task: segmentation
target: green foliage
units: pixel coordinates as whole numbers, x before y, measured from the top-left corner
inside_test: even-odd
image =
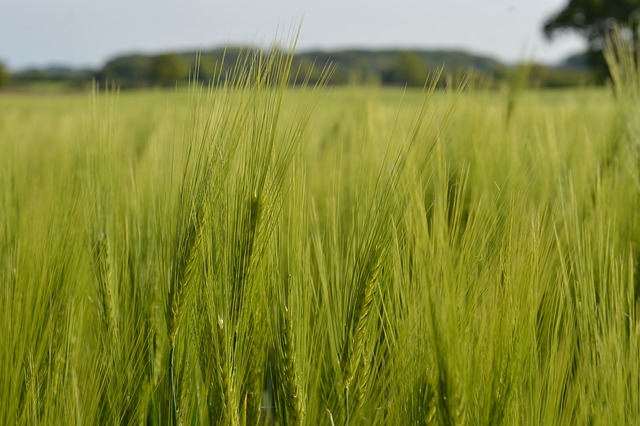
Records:
[[[294,74],[292,74],[291,83],[295,85],[306,84],[310,84],[314,85],[318,83],[323,76],[322,70],[307,58],[302,58],[298,63]]]
[[[152,83],[156,85],[167,86],[175,85],[186,80],[189,76],[189,65],[181,56],[174,54],[163,54],[155,57],[151,58],[150,71],[150,79]]]
[[[310,84],[314,84],[321,78],[324,68],[331,68],[332,72],[327,83],[333,85],[378,85],[386,78],[390,79],[389,84],[404,84],[410,77],[412,85],[422,86],[426,79],[428,69],[433,70],[444,67],[448,73],[457,75],[460,82],[461,76],[471,71],[492,78],[500,77],[504,72],[505,66],[492,59],[463,52],[449,51],[429,51],[399,52],[395,50],[381,51],[367,51],[345,50],[332,52],[312,51],[299,54],[293,59],[291,84],[299,85],[306,81]],[[192,71],[198,70],[198,79],[205,83],[212,81],[223,80],[232,72],[234,66],[246,56],[246,65],[250,67],[253,55],[260,53],[260,49],[225,48],[199,52],[169,53],[155,57],[140,55],[123,56],[112,59],[96,74],[97,79],[102,85],[106,81],[114,81],[121,87],[143,87],[155,84],[172,85],[178,80],[186,79],[187,68]],[[153,70],[155,61],[160,61],[157,77]]]
[[[578,32],[590,42],[597,44],[602,48],[605,38],[613,28],[612,21],[624,24],[631,20],[638,18],[637,14],[640,7],[640,0],[621,0],[608,2],[599,0],[570,0],[566,6],[547,20],[544,25],[544,32],[551,37],[555,33],[564,30],[573,30]]]
[[[635,424],[640,418],[640,319],[639,315],[640,176],[637,121],[639,74],[624,38],[612,40],[608,53],[617,92],[588,89],[558,92],[528,91],[525,78],[539,71],[528,67],[513,75],[509,92],[435,90],[439,79],[430,80],[426,90],[402,90],[289,86],[298,71],[287,52],[250,52],[210,87],[198,85],[178,90],[38,97],[10,94],[0,97],[0,329],[0,417],[8,424],[277,424],[281,425],[406,424]],[[505,105],[511,105],[508,127],[505,123]]]
[[[355,51],[347,50],[331,52],[314,51],[302,53],[293,59],[290,85],[300,85],[306,83],[312,85],[322,79],[323,72],[327,67],[332,71],[327,81],[329,85],[353,85],[376,86],[381,84],[423,86],[429,70],[443,69],[444,77],[438,87],[457,87],[466,80],[471,88],[496,88],[508,79],[510,68],[492,59],[462,52],[450,51]],[[63,89],[88,88],[93,80],[103,87],[135,88],[155,86],[173,86],[177,82],[185,82],[187,77],[196,78],[204,84],[223,81],[231,75],[234,67],[246,56],[246,65],[251,66],[252,56],[261,53],[258,49],[227,48],[201,52],[171,53],[156,56],[136,55],[118,57],[108,61],[101,70],[59,68],[29,69],[13,74],[12,82],[24,88],[42,88],[51,83]],[[590,85],[599,82],[586,69],[580,58],[574,58],[561,67],[540,65],[530,84],[536,87],[569,87]]]
[[[107,62],[104,66],[97,74],[97,80],[106,87],[113,83],[123,88],[149,85],[149,77],[151,74],[151,64],[152,60],[150,57],[142,55],[127,56],[117,57]]]
[[[587,61],[594,69],[600,73],[600,77],[606,75],[607,67],[602,55],[606,38],[611,34],[615,23],[624,24],[629,24],[633,27],[637,26],[640,8],[640,0],[620,0],[612,1],[590,0],[569,0],[568,4],[562,9],[546,20],[543,28],[546,35],[550,38],[562,31],[574,31],[586,39],[590,47],[586,55]],[[637,37],[634,31],[625,34],[637,42]]]
[[[397,57],[394,64],[383,74],[382,79],[384,83],[400,85],[406,85],[412,87],[419,87],[424,86],[429,72],[424,63],[417,54],[410,52],[400,52]]]
[[[11,76],[8,69],[6,67],[1,61],[0,63],[0,88],[7,86],[10,82]]]

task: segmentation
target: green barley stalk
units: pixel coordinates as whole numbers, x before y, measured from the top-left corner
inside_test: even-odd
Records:
[[[175,377],[175,355],[176,339],[179,326],[186,309],[186,305],[192,289],[195,276],[197,259],[200,252],[207,207],[203,204],[189,219],[185,233],[179,235],[178,245],[171,276],[169,293],[167,302],[166,317],[170,349],[169,356],[169,377],[171,396],[171,404],[174,424],[177,424],[178,403],[177,399]]]
[[[341,359],[341,365],[343,373],[343,388],[348,392],[362,362],[365,355],[366,333],[368,329],[369,318],[373,303],[381,261],[381,255],[378,255],[370,269],[369,273],[369,277],[360,295],[357,299],[352,315],[357,318],[354,329],[347,337],[347,341],[343,348]]]
[[[217,413],[211,413],[218,416],[220,425],[227,424],[234,426],[240,425],[240,420],[238,410],[238,400],[236,392],[235,377],[230,365],[230,356],[228,351],[225,324],[223,318],[218,318],[216,325],[216,333],[217,343],[216,347],[218,352],[217,363],[217,378],[218,380],[217,387],[220,394],[216,395],[210,395],[216,400]],[[211,422],[215,421],[210,418]]]
[[[234,287],[231,309],[233,323],[237,323],[245,293],[245,289],[247,282],[250,278],[251,272],[254,266],[254,252],[256,248],[256,238],[258,233],[258,229],[262,214],[262,202],[258,194],[254,193],[250,198],[246,212],[245,220],[239,224],[242,234],[238,241],[238,257],[234,272]]]
[[[300,372],[297,358],[295,354],[295,337],[291,321],[291,314],[288,308],[284,307],[280,312],[280,338],[278,342],[278,361],[276,365],[277,382],[280,389],[277,395],[284,395],[283,401],[285,417],[290,424],[294,425],[298,425],[302,424],[305,416],[305,409],[300,386]]]
[[[371,354],[367,352],[366,347],[369,342],[370,320],[382,258],[382,251],[378,249],[372,253],[373,262],[366,269],[368,278],[364,281],[364,285],[356,286],[357,295],[347,321],[348,327],[340,359],[340,365],[342,376],[342,386],[346,419],[347,423],[351,421],[353,415],[357,415],[362,407],[366,398],[369,375]]]
[[[39,403],[38,398],[38,378],[33,359],[33,356],[30,352],[27,357],[27,361],[25,363],[25,376],[26,398],[22,415],[22,422],[26,424],[29,423],[35,423],[37,418],[37,412]]]
[[[118,331],[116,298],[114,284],[112,280],[112,268],[111,268],[109,244],[106,234],[102,233],[96,237],[93,252],[93,260],[94,272],[98,284],[99,298],[101,303],[103,315],[103,322],[110,340],[108,343],[111,349],[118,348]]]
[[[198,257],[200,252],[203,232],[206,214],[206,206],[202,205],[197,211],[194,216],[190,217],[185,234],[181,235],[178,243],[177,258],[175,261],[171,277],[167,311],[167,323],[170,346],[175,348],[176,337],[181,320],[185,312],[185,306],[192,287],[192,282],[195,277],[195,271]]]

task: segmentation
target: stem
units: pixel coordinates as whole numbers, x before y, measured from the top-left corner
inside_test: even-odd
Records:
[[[347,386],[346,391],[346,423],[344,424],[350,424],[349,421],[349,389]]]
[[[170,386],[171,398],[171,409],[172,423],[174,426],[178,424],[177,417],[177,405],[175,389],[174,374],[174,355],[175,349],[172,345],[170,350],[169,367]]]

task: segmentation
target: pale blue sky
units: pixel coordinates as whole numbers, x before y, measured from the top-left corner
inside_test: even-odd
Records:
[[[51,64],[67,64],[75,66],[98,66],[116,54],[130,52],[157,52],[166,49],[201,49],[228,44],[270,44],[279,28],[287,30],[303,21],[298,44],[299,50],[314,48],[330,49],[348,47],[378,48],[384,47],[439,48],[458,48],[489,55],[507,62],[533,58],[545,62],[554,62],[584,47],[580,39],[570,35],[559,37],[551,44],[541,34],[541,24],[545,18],[562,7],[567,0],[335,0],[240,0],[234,1],[178,0],[0,0],[0,59],[13,69]]]

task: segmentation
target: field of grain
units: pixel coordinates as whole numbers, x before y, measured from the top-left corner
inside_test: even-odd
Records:
[[[614,88],[548,92],[521,90],[516,82],[500,91],[473,88],[417,91],[377,88],[286,88],[287,56],[268,59],[215,87],[122,93],[98,90],[92,95],[0,95],[0,416],[5,424],[269,424],[273,425],[418,424],[637,424],[640,420],[640,172],[639,79],[634,67],[619,60]]]

